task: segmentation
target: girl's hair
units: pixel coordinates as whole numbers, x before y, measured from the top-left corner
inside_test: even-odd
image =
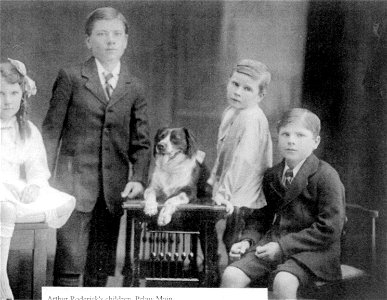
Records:
[[[125,33],[128,34],[128,24],[126,18],[117,10],[111,7],[103,7],[97,9],[93,11],[88,15],[87,20],[85,26],[85,33],[89,36],[91,35],[95,22],[99,20],[109,20],[118,19],[122,21],[124,25],[125,29]]]
[[[308,110],[303,108],[293,108],[293,109],[286,111],[282,116],[280,120],[277,125],[277,131],[279,132],[281,128],[291,123],[300,122],[307,130],[311,131],[315,138],[320,135],[321,123],[319,117],[315,114]]]
[[[0,75],[7,83],[12,84],[16,83],[20,85],[22,92],[22,97],[19,110],[16,114],[17,121],[19,126],[19,130],[22,140],[24,140],[31,135],[31,129],[28,122],[27,115],[27,94],[25,86],[26,86],[26,80],[24,76],[17,70],[15,66],[8,61],[0,63]]]

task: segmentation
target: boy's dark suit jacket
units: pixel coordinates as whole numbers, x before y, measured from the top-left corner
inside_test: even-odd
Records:
[[[129,74],[126,64],[122,63],[118,82],[110,100],[107,100],[99,78],[95,58],[93,57],[81,65],[64,69],[60,71],[53,88],[53,94],[48,112],[43,124],[43,135],[48,155],[49,166],[54,178],[53,182],[55,187],[76,197],[77,202],[76,209],[83,212],[90,212],[94,207],[99,193],[103,192],[104,198],[110,211],[114,214],[119,215],[123,212],[121,207],[122,199],[120,195],[128,181],[129,177],[130,162],[132,166],[132,175],[129,180],[146,183],[150,157],[150,146],[147,111],[147,107],[142,87],[136,79]]]
[[[260,240],[256,230],[247,229],[244,233],[242,239],[246,238],[254,240],[260,246],[272,241],[279,243],[285,259],[292,258],[321,278],[327,280],[335,280],[341,278],[340,259],[340,238],[345,219],[345,197],[344,188],[336,171],[327,163],[319,159],[312,153],[306,160],[292,182],[290,187],[287,191],[282,183],[282,177],[285,161],[278,164],[266,172],[263,182],[263,188],[268,204],[266,211],[273,224],[270,229]]]

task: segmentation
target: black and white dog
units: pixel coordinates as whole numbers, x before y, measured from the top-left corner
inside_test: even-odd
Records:
[[[208,171],[203,164],[205,153],[197,149],[197,143],[189,130],[185,128],[164,128],[159,129],[155,137],[154,145],[155,167],[152,173],[150,184],[144,192],[145,204],[144,213],[150,216],[156,215],[158,211],[158,202],[164,203],[164,207],[160,211],[157,222],[159,226],[167,225],[171,220],[172,216],[178,205],[189,203],[197,199],[198,185],[204,185],[208,177]]]

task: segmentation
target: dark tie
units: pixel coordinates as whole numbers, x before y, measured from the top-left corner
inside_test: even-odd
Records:
[[[108,100],[110,100],[112,92],[113,92],[113,87],[109,81],[113,78],[113,75],[111,73],[107,73],[109,74],[105,75],[105,87],[108,98]]]
[[[293,171],[292,169],[288,169],[285,173],[285,187],[288,188],[290,187],[292,179],[293,179]]]

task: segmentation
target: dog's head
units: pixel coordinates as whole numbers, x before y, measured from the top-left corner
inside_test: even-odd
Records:
[[[162,128],[158,130],[155,137],[154,146],[154,155],[167,155],[171,157],[175,156],[179,153],[186,155],[191,158],[195,154],[197,150],[197,144],[195,139],[191,132],[187,129],[183,127],[184,128]]]

